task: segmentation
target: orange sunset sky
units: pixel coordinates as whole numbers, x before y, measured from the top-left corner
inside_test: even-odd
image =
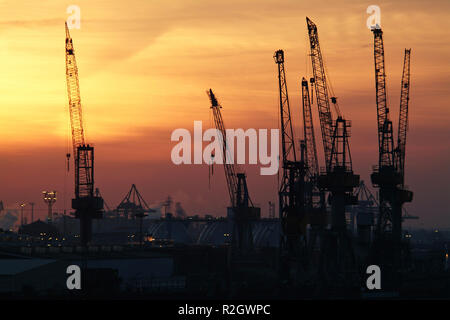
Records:
[[[301,139],[299,81],[302,76],[311,76],[305,17],[309,17],[317,24],[324,58],[342,111],[353,124],[351,142],[354,169],[369,186],[371,168],[377,161],[377,144],[373,54],[373,35],[366,27],[366,7],[374,4],[380,6],[386,57],[388,99],[395,131],[397,130],[400,85],[404,48],[412,48],[411,73],[410,128],[407,141],[406,183],[414,193],[413,203],[406,205],[409,212],[420,217],[419,221],[407,222],[414,225],[450,227],[449,197],[450,123],[448,92],[450,85],[450,2],[445,0],[431,1],[402,0],[396,1],[319,1],[284,0],[233,1],[179,0],[164,1],[142,0],[74,1],[48,0],[42,1],[0,0],[0,198],[8,209],[16,209],[21,202],[36,202],[36,217],[44,218],[46,214],[40,191],[54,188],[60,195],[55,207],[58,212],[69,208],[73,190],[73,173],[67,174],[65,155],[70,145],[69,121],[64,52],[64,22],[69,15],[66,10],[69,5],[78,5],[81,10],[81,28],[71,30],[79,71],[81,95],[86,136],[96,147],[96,183],[110,207],[116,207],[134,182],[148,203],[157,205],[170,195],[184,207],[188,214],[205,214],[224,215],[229,200],[222,168],[217,166],[209,189],[207,165],[176,166],[171,163],[170,152],[175,143],[170,141],[171,132],[177,128],[193,129],[193,120],[204,120],[204,127],[211,126],[211,115],[205,89],[213,88],[223,107],[222,112],[227,128],[278,128],[277,81],[276,66],[272,57],[275,50],[285,49],[287,80],[297,137]],[[263,216],[268,214],[268,201],[277,201],[276,176],[259,176],[259,166],[248,166],[247,171],[249,188],[253,202],[261,206]],[[316,138],[320,139],[319,126],[316,122]]]

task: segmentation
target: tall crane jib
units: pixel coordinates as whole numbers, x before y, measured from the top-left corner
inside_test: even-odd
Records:
[[[75,217],[80,219],[80,237],[83,245],[87,245],[91,238],[91,224],[93,219],[102,217],[103,203],[103,199],[94,195],[94,147],[85,144],[79,84],[78,73],[73,42],[66,22],[65,27],[66,38],[65,43],[66,71],[66,76],[69,104],[70,121],[71,125],[73,150],[75,173],[75,197],[72,201],[72,208],[75,209]]]
[[[342,116],[337,102],[337,98],[333,96],[329,98],[329,84],[327,81],[326,71],[319,42],[318,29],[315,23],[307,17],[306,20],[310,46],[310,53],[313,75],[313,81],[316,93],[316,98],[322,135],[324,153],[326,168],[326,175],[322,174],[320,180],[324,183],[323,188],[331,190],[339,185],[337,182],[342,179],[340,186],[348,192],[353,188],[359,185],[359,176],[353,174],[352,164],[349,141],[350,134],[349,130],[351,123]],[[330,105],[330,100],[333,104],[337,117],[333,121]]]
[[[412,201],[412,192],[404,188],[404,169],[407,127],[408,123],[408,111],[410,80],[410,49],[405,51],[401,90],[398,135],[397,146],[394,147],[394,139],[392,122],[389,117],[389,109],[387,105],[385,61],[384,53],[383,32],[379,26],[372,28],[374,39],[374,52],[375,80],[377,115],[379,154],[378,164],[371,176],[372,184],[380,190],[379,212],[377,222],[377,236],[373,248],[373,255],[378,263],[389,266],[394,270],[400,270],[402,260],[405,255],[402,243],[402,207],[404,203]]]
[[[310,53],[315,91],[321,129],[326,171],[318,176],[318,185],[321,189],[330,193],[329,200],[331,204],[331,232],[327,235],[325,247],[322,253],[323,257],[321,268],[329,270],[325,274],[332,274],[338,270],[356,273],[356,268],[351,241],[346,229],[346,206],[355,204],[357,200],[353,195],[353,189],[359,185],[359,176],[353,173],[349,141],[350,131],[350,121],[343,119],[335,96],[329,96],[329,92],[333,93],[328,81],[319,42],[318,30],[316,24],[307,16],[306,20],[310,47]],[[333,120],[330,106],[332,102],[337,118]]]
[[[316,98],[321,126],[322,138],[324,151],[325,161],[328,170],[329,164],[329,160],[331,157],[332,142],[333,138],[332,117],[330,105],[330,101],[326,79],[326,75],[320,48],[317,26],[308,18],[306,18],[310,45],[310,54],[312,65],[314,83],[314,87],[316,92]]]
[[[396,166],[402,178],[402,186],[404,186],[405,167],[406,147],[406,139],[408,127],[408,109],[409,101],[410,79],[410,61],[411,49],[405,49],[402,79],[401,85],[400,106],[399,117],[398,136],[396,152]]]
[[[379,168],[394,168],[393,134],[392,122],[390,120],[389,113],[389,109],[387,105],[386,78],[384,54],[383,33],[380,28],[373,28],[374,38],[374,52],[375,74],[376,93],[377,113],[378,133],[379,155]]]
[[[224,123],[220,109],[222,108],[212,90],[210,88],[207,92],[210,99],[211,107],[213,114],[215,126],[221,136],[222,156],[225,175],[227,183],[227,187],[230,199],[229,216],[232,222],[232,238],[231,240],[233,256],[239,256],[244,255],[253,249],[253,244],[252,223],[260,218],[260,208],[254,206],[249,195],[246,178],[245,174],[241,168],[234,164],[234,159],[231,159],[233,153],[227,144],[227,137]]]
[[[237,180],[237,176],[236,172],[235,167],[230,158],[231,152],[228,148],[227,144],[226,133],[224,123],[220,109],[222,108],[219,104],[214,94],[211,89],[207,93],[210,99],[211,107],[213,114],[214,121],[216,128],[220,133],[222,137],[223,141],[222,146],[222,155],[224,166],[225,173],[230,200],[232,207],[236,206]]]

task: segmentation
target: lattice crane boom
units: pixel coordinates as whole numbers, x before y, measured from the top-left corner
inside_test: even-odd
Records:
[[[410,59],[411,49],[405,49],[403,69],[402,79],[401,86],[400,107],[399,116],[398,135],[397,148],[397,168],[402,178],[402,185],[404,182],[405,163],[406,147],[406,141],[408,126],[408,110],[409,100],[410,78]]]
[[[394,163],[393,142],[393,134],[392,123],[389,118],[389,109],[387,105],[386,79],[384,51],[383,34],[381,28],[376,27],[372,29],[374,36],[374,54],[375,76],[376,93],[377,115],[378,132],[379,154],[379,168],[388,166],[393,167]]]
[[[333,131],[332,118],[327,83],[326,74],[319,42],[317,27],[308,17],[306,18],[310,45],[310,53],[314,79],[317,104],[319,112],[319,116],[321,128],[325,160],[327,171],[329,171],[333,140]]]
[[[226,132],[223,120],[220,109],[222,108],[211,89],[207,93],[210,99],[211,104],[211,108],[213,112],[214,120],[216,129],[220,131],[223,140],[222,147],[223,164],[224,168],[231,205],[233,207],[237,207],[238,180],[235,166],[233,163],[234,159],[230,159],[230,151],[227,145]]]
[[[284,64],[284,50],[279,50],[275,52],[274,57],[276,63],[278,67],[279,95],[280,110],[281,118],[281,127],[282,149],[282,156],[281,160],[284,164],[289,161],[296,161],[296,152],[294,134],[291,118],[290,111],[290,107],[286,79]]]
[[[65,27],[66,36],[65,43],[66,71],[66,78],[68,94],[70,119],[72,135],[73,154],[75,163],[75,168],[80,168],[80,170],[75,170],[75,192],[77,197],[89,196],[93,196],[94,191],[91,170],[93,170],[89,164],[89,154],[83,149],[78,148],[85,146],[85,140],[82,116],[82,111],[79,84],[78,73],[73,42],[69,32],[69,29],[66,22]],[[78,150],[82,150],[80,154],[78,154]]]
[[[306,157],[305,155],[306,164],[310,177],[317,177],[319,174],[319,169],[314,129],[312,114],[310,97],[309,94],[308,83],[306,79],[302,77],[301,87],[302,85],[302,102],[303,110],[304,136],[306,148]]]
[[[79,85],[78,72],[72,38],[71,38],[68,27],[66,22],[65,26],[66,34],[66,75],[69,104],[70,117],[72,133],[73,151],[75,155],[76,151],[76,148],[81,145],[85,144],[84,130],[83,128],[82,113],[80,93]]]

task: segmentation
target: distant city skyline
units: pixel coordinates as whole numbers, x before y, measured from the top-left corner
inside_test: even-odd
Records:
[[[19,208],[20,203],[35,202],[35,219],[45,220],[47,209],[41,198],[41,190],[57,190],[59,197],[54,207],[55,212],[70,211],[70,200],[73,196],[73,162],[68,175],[65,155],[71,148],[64,60],[64,22],[67,17],[66,8],[74,3],[81,8],[81,29],[71,30],[79,69],[81,96],[87,140],[95,146],[96,168],[96,184],[110,207],[116,207],[134,182],[148,204],[158,204],[170,196],[182,204],[188,215],[208,213],[224,216],[229,201],[222,166],[215,166],[209,189],[207,165],[177,166],[172,163],[170,133],[177,128],[191,128],[194,120],[213,126],[206,89],[212,88],[223,106],[222,113],[227,128],[279,128],[276,66],[272,57],[277,48],[285,50],[288,87],[297,140],[302,138],[300,110],[300,79],[311,75],[305,16],[310,17],[317,25],[326,65],[343,113],[352,123],[351,149],[354,169],[371,189],[370,174],[378,159],[372,33],[366,28],[366,8],[373,3],[380,6],[386,56],[388,101],[395,134],[397,130],[401,74],[404,48],[411,48],[411,90],[409,131],[407,140],[406,183],[414,193],[413,203],[405,205],[410,214],[421,217],[416,226],[450,228],[448,201],[450,170],[450,111],[448,104],[450,81],[450,31],[447,25],[450,17],[450,2],[441,0],[431,4],[421,1],[379,1],[375,3],[352,1],[331,4],[325,1],[303,2],[295,0],[247,2],[231,1],[117,1],[15,1],[7,0],[0,3],[0,185],[0,199],[8,209]],[[268,201],[278,203],[277,176],[260,176],[258,165],[246,166],[250,193],[254,203],[261,206],[263,215],[268,216]],[[314,103],[315,126],[321,167],[323,160],[316,106]]]

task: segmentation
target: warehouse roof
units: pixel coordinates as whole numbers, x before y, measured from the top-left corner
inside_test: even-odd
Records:
[[[0,259],[0,276],[5,275],[13,275],[21,273],[56,261],[52,259]]]

